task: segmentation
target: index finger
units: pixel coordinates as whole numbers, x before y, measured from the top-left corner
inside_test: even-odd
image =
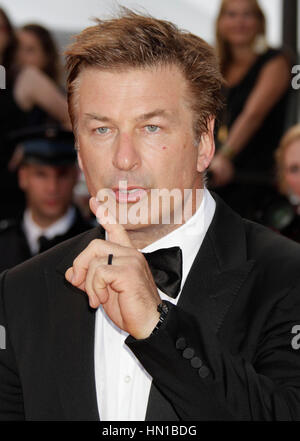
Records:
[[[123,225],[119,224],[108,208],[96,200],[93,196],[90,200],[90,207],[97,219],[100,224],[101,224],[108,234],[109,241],[123,246],[128,247],[134,248],[134,247],[130,239],[128,234]],[[106,209],[108,214],[106,216],[105,214]]]

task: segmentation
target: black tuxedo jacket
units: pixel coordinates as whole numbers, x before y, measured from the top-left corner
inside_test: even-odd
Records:
[[[217,203],[215,215],[188,276],[177,306],[172,306],[164,323],[156,334],[139,341],[128,335],[126,343],[153,378],[146,416],[146,420],[300,420],[300,352],[296,332],[300,323],[300,249],[299,245],[237,215],[214,194]],[[1,277],[1,289],[0,324],[6,329],[6,349],[0,349],[0,420],[98,420],[94,365],[94,338],[95,310],[90,308],[86,294],[70,285],[64,278],[64,272],[92,239],[103,236],[103,230],[97,227],[66,242],[3,273]]]

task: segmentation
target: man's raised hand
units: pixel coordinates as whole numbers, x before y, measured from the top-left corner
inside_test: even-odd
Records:
[[[108,316],[117,326],[138,339],[145,338],[149,336],[160,318],[156,307],[161,301],[147,262],[143,254],[134,248],[126,231],[123,226],[117,223],[112,216],[107,223],[103,221],[103,213],[99,204],[95,199],[91,197],[90,207],[108,234],[109,240],[95,239],[75,259],[72,267],[67,270],[65,276],[70,283],[86,292],[89,297],[90,306],[96,308],[101,305]],[[108,265],[108,254],[113,254],[112,264]]]

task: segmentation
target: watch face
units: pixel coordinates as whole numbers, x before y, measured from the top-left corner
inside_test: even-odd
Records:
[[[165,314],[167,314],[169,310],[169,308],[167,304],[163,304],[163,307],[162,308]]]
[[[169,310],[169,308],[167,304],[163,301],[162,302],[162,303],[158,305],[158,308],[157,308],[160,313],[167,314]]]

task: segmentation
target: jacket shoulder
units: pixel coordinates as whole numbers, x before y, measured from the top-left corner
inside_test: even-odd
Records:
[[[8,232],[14,231],[19,226],[19,222],[12,218],[13,219],[4,219],[0,220],[0,237],[4,234]]]
[[[248,258],[257,260],[260,264],[262,268],[273,271],[274,279],[277,275],[282,278],[285,274],[286,277],[300,275],[300,244],[262,225],[249,220],[243,219],[246,233],[247,249]],[[279,273],[276,274],[276,269]]]

